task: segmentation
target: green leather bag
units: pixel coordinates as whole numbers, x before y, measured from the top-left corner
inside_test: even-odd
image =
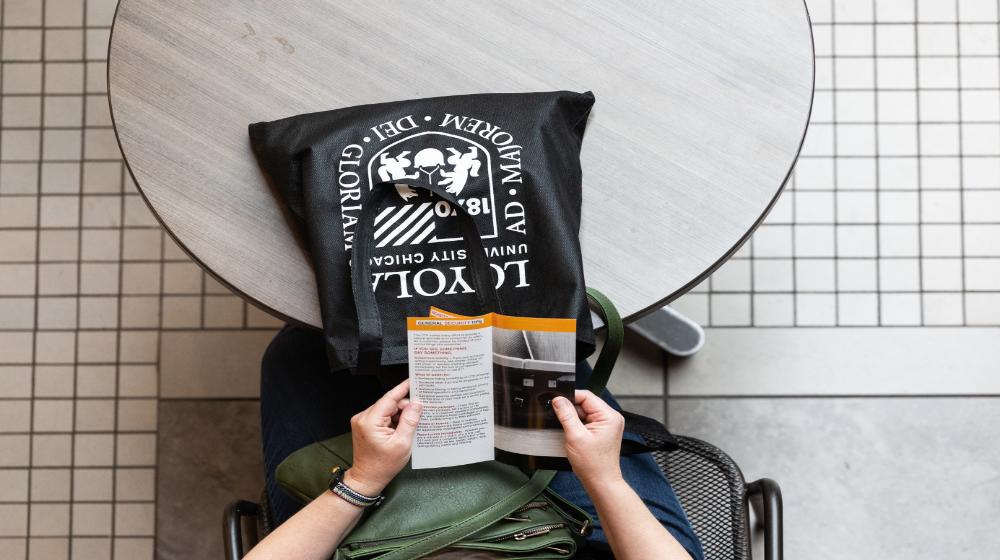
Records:
[[[505,559],[558,559],[572,557],[576,552],[579,540],[590,532],[592,521],[588,514],[547,487],[556,472],[548,470],[537,470],[529,476],[516,467],[495,461],[449,468],[414,470],[405,467],[383,492],[386,498],[380,506],[372,508],[340,545],[335,560],[373,559],[384,560],[413,560],[443,549],[494,553]],[[327,491],[330,471],[334,466],[349,467],[353,461],[351,433],[347,433],[303,448],[290,455],[276,469],[277,482],[287,493],[305,503]],[[588,288],[588,296],[607,326],[607,338],[595,365],[588,388],[598,394],[603,392],[621,347],[624,329],[616,308],[599,292]]]
[[[389,560],[416,559],[444,548],[502,553],[504,558],[568,558],[576,552],[576,538],[589,532],[591,521],[587,514],[546,488],[554,473],[550,471],[537,471],[530,477],[517,468],[495,461],[464,466],[414,471],[406,467],[385,490],[386,500],[376,508],[372,508],[340,545],[335,556],[337,560],[370,559]],[[350,433],[299,450],[280,465],[277,472],[278,482],[285,491],[305,503],[328,490],[329,471],[325,466],[349,467],[352,461]]]

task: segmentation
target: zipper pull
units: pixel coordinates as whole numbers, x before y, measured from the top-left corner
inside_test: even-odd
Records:
[[[563,555],[568,555],[570,554],[570,550],[555,546],[547,546],[544,550],[549,550],[557,553]]]
[[[547,534],[552,531],[550,527],[543,527],[535,529],[516,533],[512,538],[516,541],[522,541],[528,538]]]
[[[519,522],[525,522],[530,521],[530,518],[526,516],[515,515],[512,515],[501,518],[506,521]]]

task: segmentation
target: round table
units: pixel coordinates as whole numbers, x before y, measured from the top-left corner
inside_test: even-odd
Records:
[[[108,65],[109,94],[115,128],[126,162],[143,196],[165,229],[201,265],[236,292],[284,319],[320,325],[316,282],[306,254],[252,155],[246,130],[249,123],[358,104],[463,93],[565,90],[594,91],[597,100],[582,147],[583,213],[580,232],[587,284],[605,292],[632,320],[689,290],[736,251],[772,207],[797,157],[810,114],[814,71],[811,29],[803,0],[592,1],[576,2],[525,0],[470,3],[466,0],[373,2],[369,1],[121,0],[113,26]]]

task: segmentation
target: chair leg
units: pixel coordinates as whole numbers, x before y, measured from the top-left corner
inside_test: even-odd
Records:
[[[243,500],[237,500],[226,507],[223,520],[223,532],[225,547],[225,560],[239,560],[245,555],[244,542],[243,517],[255,518],[259,516],[260,510],[258,504]],[[246,537],[248,543],[251,548],[257,541],[256,521],[249,526]]]
[[[747,496],[755,515],[757,528],[763,529],[764,535],[765,560],[783,560],[783,522],[782,499],[780,487],[774,480],[764,478],[747,484]]]

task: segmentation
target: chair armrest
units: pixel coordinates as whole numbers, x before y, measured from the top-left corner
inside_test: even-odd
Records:
[[[258,504],[243,500],[237,500],[228,505],[224,511],[223,528],[223,534],[225,546],[225,560],[240,560],[245,554],[244,546],[243,521],[245,517],[254,519],[254,523],[248,526],[247,535],[247,543],[251,548],[258,541],[256,520],[261,512]]]
[[[755,515],[757,526],[763,529],[764,535],[764,554],[765,560],[783,560],[783,520],[781,491],[778,483],[771,479],[764,478],[747,484],[747,496]]]

